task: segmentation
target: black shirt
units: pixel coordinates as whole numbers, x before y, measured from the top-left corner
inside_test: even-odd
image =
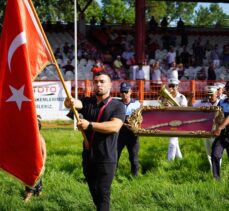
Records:
[[[96,163],[116,163],[117,161],[117,143],[118,133],[107,134],[96,132],[95,132],[91,147],[91,149],[92,161]],[[89,121],[96,122],[99,111],[102,106],[108,101],[109,97],[102,102],[98,105],[97,104],[97,100],[95,96],[93,97],[87,97],[82,99],[83,108],[79,111],[83,116],[83,118]],[[125,108],[123,104],[119,101],[115,99],[112,99],[112,100],[107,106],[103,112],[99,121],[100,122],[108,121],[112,119],[113,118],[117,118],[123,121],[125,120]],[[86,130],[85,133],[88,139],[88,141],[91,141],[93,130]]]

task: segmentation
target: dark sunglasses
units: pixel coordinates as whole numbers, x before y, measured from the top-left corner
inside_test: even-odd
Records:
[[[169,84],[168,86],[169,88],[173,88],[177,86],[174,84]]]
[[[126,93],[124,94],[126,94],[130,91],[121,91],[122,94]]]

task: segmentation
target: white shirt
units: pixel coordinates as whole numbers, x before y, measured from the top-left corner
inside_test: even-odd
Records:
[[[155,80],[156,81],[152,83],[158,84],[161,84],[162,83],[161,80],[161,71],[159,67],[158,69],[154,70],[152,70],[151,75],[151,80]]]
[[[168,76],[166,77],[170,78],[174,78],[178,79],[178,69],[176,68],[177,69],[170,68],[168,71]]]
[[[187,107],[188,102],[185,96],[182,94],[178,92],[175,98],[173,99],[175,99],[178,104],[179,102],[179,105],[183,107]]]
[[[197,101],[197,102],[193,104],[193,107],[197,107],[196,108],[200,107],[204,107],[217,106],[219,101],[219,99],[217,99],[213,104],[207,100],[203,100]]]
[[[140,80],[144,80],[145,78],[144,72],[142,68],[141,69],[137,68],[136,73],[136,79]]]
[[[176,54],[176,52],[168,52],[167,55],[167,60],[168,64],[172,64],[170,63],[175,62]]]

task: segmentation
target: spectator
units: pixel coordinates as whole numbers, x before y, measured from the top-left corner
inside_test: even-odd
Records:
[[[105,70],[103,63],[99,60],[98,61],[97,59],[96,64],[94,64],[91,70],[91,71],[93,74],[94,75],[97,73]]]
[[[184,23],[182,19],[181,20],[181,16],[179,20],[177,23],[177,28],[180,29],[184,29]]]
[[[208,75],[207,79],[209,82],[209,84],[212,84],[215,79],[216,81],[216,67],[214,63],[211,63],[208,69]]]
[[[158,24],[155,19],[154,16],[151,16],[151,18],[149,22],[149,29],[150,31],[154,31],[158,26]]]
[[[141,62],[138,66],[138,68],[136,70],[136,80],[145,80],[145,76],[143,68],[143,64]]]
[[[220,54],[218,49],[218,45],[216,44],[211,52],[210,56],[211,60],[211,62],[216,66],[214,67],[219,67],[220,65]]]
[[[156,60],[158,61],[156,61],[152,64],[150,66],[150,80],[152,80],[152,84],[151,84],[153,89],[158,92],[161,89],[162,79],[161,75],[162,73],[160,65],[160,61]]]
[[[171,65],[170,69],[169,69],[167,74],[167,78],[173,78],[178,79],[178,70],[176,62],[174,61]]]
[[[114,63],[113,63],[115,75],[117,75],[117,79],[120,79],[121,77],[121,71],[123,71],[123,65],[121,60],[121,56],[119,54],[114,61]]]
[[[177,65],[178,71],[178,79],[180,80],[184,75],[185,69],[183,64],[181,63]]]
[[[71,60],[67,60],[67,64],[62,67],[64,69],[64,73],[68,72],[66,71],[71,71],[73,74],[75,71],[75,67],[71,64]]]
[[[163,17],[163,18],[160,24],[162,28],[167,28],[168,24],[167,17]]]
[[[70,48],[68,41],[67,43],[66,41],[63,47],[63,51],[66,56],[67,56]]]
[[[57,59],[61,59],[62,61],[63,57],[63,56],[61,52],[59,47],[57,48],[56,49],[54,53],[55,58]]]
[[[187,51],[187,47],[185,46],[184,45],[183,50],[180,55],[180,62],[185,66],[183,67],[188,68],[191,62],[190,59],[191,61],[191,56],[189,52]]]
[[[174,51],[174,47],[172,46],[170,46],[169,52],[167,54],[167,61],[168,67],[171,67],[174,62],[176,62],[176,52]]]

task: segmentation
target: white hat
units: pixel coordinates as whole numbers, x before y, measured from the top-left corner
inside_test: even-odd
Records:
[[[181,82],[177,79],[175,78],[172,78],[168,79],[168,84],[172,84],[177,85]]]
[[[225,87],[225,84],[223,83],[218,82],[214,83],[214,87],[215,86],[218,88],[216,89],[223,88]]]
[[[206,86],[204,90],[206,94],[212,94],[216,93],[217,89],[217,87],[215,86]]]

